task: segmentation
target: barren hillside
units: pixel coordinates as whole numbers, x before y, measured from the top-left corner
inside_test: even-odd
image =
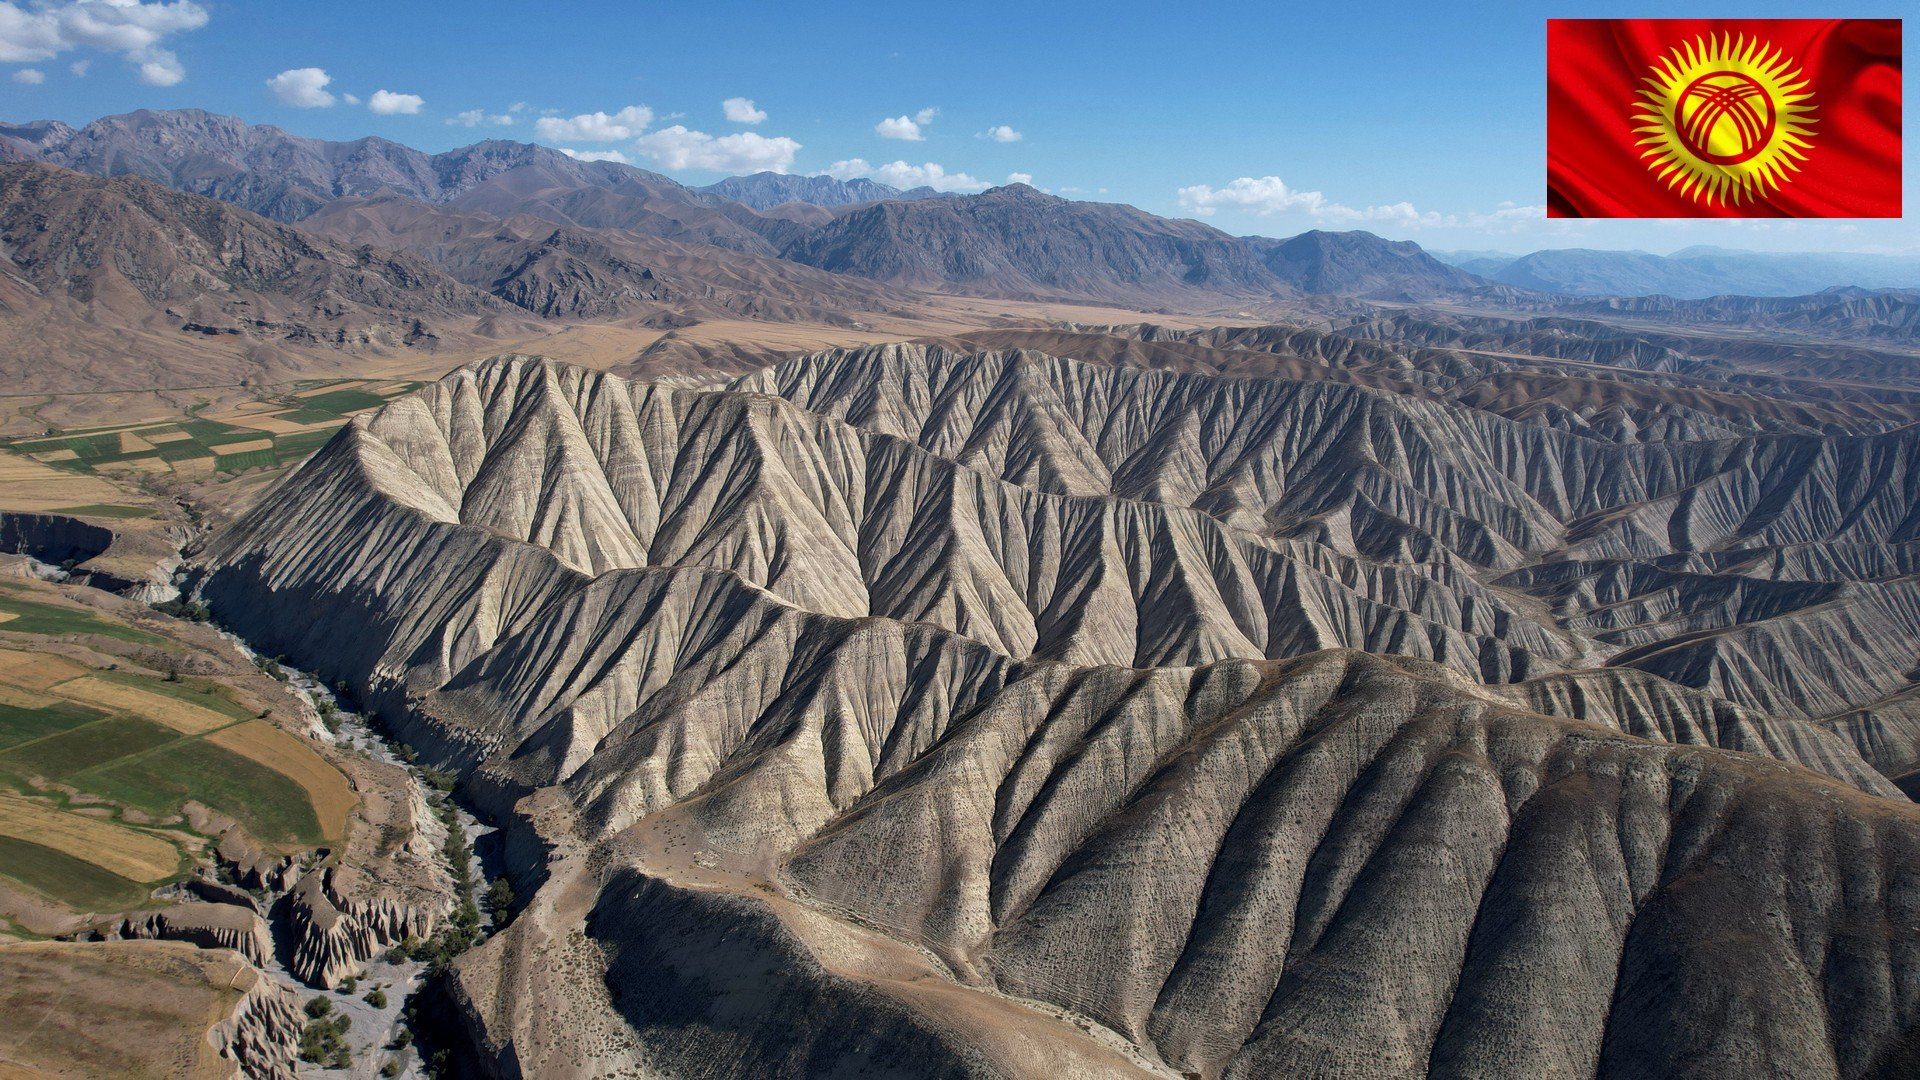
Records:
[[[1911,874],[1920,815],[1890,781],[1911,738],[1897,713],[1818,719],[1905,693],[1915,651],[1913,432],[1611,440],[1453,403],[1334,381],[1237,380],[913,346],[808,356],[712,393],[665,389],[522,358],[479,365],[358,421],[204,553],[204,594],[250,638],[354,684],[507,825],[524,874],[544,882],[515,927],[459,963],[454,1002],[481,1061],[500,1073],[655,1069],[685,1076],[909,1069],[919,1075],[1647,1075],[1689,1070],[1852,1076],[1911,1068],[1920,1018],[1899,987],[1920,974]]]

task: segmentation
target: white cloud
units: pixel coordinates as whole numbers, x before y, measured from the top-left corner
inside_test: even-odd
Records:
[[[373,93],[366,104],[369,110],[380,115],[414,115],[419,113],[425,101],[420,95],[390,92],[382,88]]]
[[[323,69],[315,67],[284,70],[264,83],[281,103],[300,108],[330,108],[336,101],[335,95],[325,89],[332,79]]]
[[[14,82],[26,85],[39,85],[45,82],[45,74],[37,69],[27,68],[18,70],[12,73],[11,78]]]
[[[875,132],[884,138],[908,141],[924,141],[920,124],[910,117],[903,115],[898,117],[884,119],[875,125]]]
[[[49,60],[65,52],[89,47],[118,54],[135,66],[140,79],[151,85],[174,85],[183,79],[186,73],[176,56],[159,45],[168,36],[204,26],[210,17],[207,9],[191,0],[168,2],[142,2],[138,0],[44,0],[24,6],[7,0],[0,0],[0,62],[25,62]]]
[[[1007,125],[1002,124],[991,127],[977,137],[986,138],[1001,143],[1011,143],[1019,141],[1023,138],[1023,134]]]
[[[615,150],[583,151],[567,148],[559,148],[561,153],[570,158],[585,162],[596,162],[609,161],[624,164],[629,163],[629,158],[622,152]]]
[[[743,124],[757,124],[767,120],[768,114],[763,110],[758,109],[752,100],[744,97],[734,97],[725,100],[722,104],[726,119],[731,122]]]
[[[949,173],[939,164],[930,162],[919,165],[898,161],[876,166],[858,158],[833,163],[825,174],[841,180],[866,177],[903,189],[926,186],[942,192],[975,192],[984,190],[992,185],[963,172]]]
[[[926,125],[931,123],[934,118],[938,115],[938,108],[928,107],[920,110],[914,115],[914,120],[920,125]]]
[[[1459,220],[1467,227],[1517,232],[1546,223],[1546,208],[1542,205],[1519,205],[1509,201],[1500,203],[1492,212],[1471,212]]]
[[[1472,211],[1465,214],[1443,214],[1433,211],[1420,211],[1408,201],[1358,208],[1332,201],[1321,192],[1292,189],[1278,176],[1240,177],[1219,189],[1203,184],[1180,188],[1176,195],[1181,206],[1203,216],[1211,216],[1222,208],[1238,210],[1264,217],[1299,213],[1319,223],[1338,224],[1383,223],[1410,228],[1469,228],[1485,230],[1516,230],[1544,219],[1544,207],[1503,203],[1491,212]]]
[[[1031,186],[1033,183],[1033,178],[1032,174],[1023,172],[1013,172],[1008,175],[1006,181],[1009,184],[1023,184]]]
[[[642,105],[630,105],[611,114],[599,111],[567,118],[555,116],[542,117],[535,121],[536,138],[550,142],[575,141],[598,142],[614,142],[638,136],[654,120],[652,109]]]
[[[178,84],[185,78],[185,69],[173,52],[162,49],[150,49],[142,51],[137,71],[141,83],[157,86],[170,86]]]
[[[85,78],[89,72],[91,65],[91,60],[83,59],[72,62],[69,66],[70,72],[77,78]]]
[[[472,128],[484,125],[497,126],[510,126],[516,122],[511,109],[508,113],[498,114],[489,114],[481,109],[469,109],[456,114],[445,121],[448,125],[456,125]]]
[[[802,145],[788,137],[766,137],[754,132],[743,132],[717,137],[678,124],[638,138],[633,145],[638,151],[660,167],[668,169],[698,169],[732,173],[767,171],[786,173]]]
[[[349,106],[357,106],[361,104],[362,100],[357,95],[350,93],[342,93],[339,98],[343,103]]]
[[[1219,190],[1204,184],[1180,188],[1177,195],[1180,206],[1209,217],[1223,207],[1245,210],[1262,216],[1299,211],[1315,216],[1350,210],[1332,203],[1319,191],[1300,191],[1290,188],[1277,175],[1260,178],[1240,177]]]

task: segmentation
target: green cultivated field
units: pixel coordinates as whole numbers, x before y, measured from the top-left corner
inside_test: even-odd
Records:
[[[70,702],[60,702],[37,710],[0,703],[0,751],[28,742],[44,738],[102,718],[104,714],[89,707]]]
[[[326,841],[305,791],[282,774],[198,738],[181,739],[159,750],[104,766],[71,781],[84,789],[154,815],[175,815],[189,798],[240,822],[251,835],[269,842],[317,845]]]
[[[318,847],[345,828],[352,785],[298,736],[275,728],[241,689],[204,677],[138,673],[85,663],[33,648],[32,636],[105,635],[179,651],[179,642],[134,628],[106,614],[49,603],[60,591],[37,583],[0,581],[0,636],[6,639],[5,667],[0,667],[0,875],[9,885],[78,911],[111,912],[147,906],[153,888],[191,872],[194,858],[179,834],[195,831],[182,820],[189,801],[233,820],[263,844],[290,849]],[[0,935],[12,924],[0,919]]]
[[[336,415],[344,415],[380,407],[385,404],[385,398],[361,390],[345,389],[320,394],[300,400],[306,410],[317,410]]]
[[[11,620],[0,622],[0,631],[55,636],[69,634],[93,634],[121,639],[140,644],[166,646],[170,644],[166,639],[100,618],[88,612],[58,606],[39,603],[0,593],[0,612],[14,616]]]
[[[310,425],[323,423],[340,418],[336,414],[321,408],[306,407],[278,414],[279,418],[289,423],[301,425]]]
[[[70,779],[74,774],[162,746],[181,738],[180,733],[171,728],[132,716],[115,716],[15,747],[0,754],[0,770],[19,776],[37,776],[65,781],[84,789],[88,786],[83,780]]]
[[[138,519],[154,516],[154,511],[150,508],[118,504],[97,503],[76,506],[55,508],[51,513],[81,516],[121,519]]]
[[[280,464],[274,449],[260,449],[238,453],[218,455],[216,469],[225,472],[240,472],[255,468],[270,468]]]
[[[46,847],[10,837],[0,836],[0,867],[4,867],[6,876],[49,898],[79,910],[110,911],[140,906],[148,901],[150,886],[129,881],[92,864]]]
[[[37,710],[0,706],[0,779],[24,790],[30,777],[53,781],[160,818],[178,815],[187,801],[196,801],[240,822],[254,836],[269,843],[317,845],[326,841],[307,792],[294,779],[197,736],[132,715],[107,715],[73,702]],[[252,715],[222,692],[185,682],[174,683],[104,671],[94,676],[173,697],[243,722]]]

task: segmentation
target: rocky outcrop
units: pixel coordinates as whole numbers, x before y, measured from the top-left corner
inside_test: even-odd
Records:
[[[443,913],[433,908],[409,904],[398,898],[355,887],[358,875],[350,868],[328,867],[302,876],[293,886],[287,898],[287,912],[294,943],[289,967],[297,978],[311,985],[332,988],[348,977],[359,975],[367,959],[411,937],[430,938]]]
[[[252,980],[242,995],[232,1014],[209,1031],[209,1037],[223,1057],[235,1062],[239,1075],[250,1080],[295,1080],[299,1040],[306,1022],[298,994],[255,970],[244,976]]]
[[[126,918],[120,928],[120,937],[187,941],[204,948],[231,948],[256,965],[266,965],[273,955],[272,937],[265,920],[251,908],[221,903],[183,903],[159,909],[147,915]]]
[[[114,534],[110,529],[64,515],[6,511],[0,513],[0,551],[26,555],[53,565],[84,562],[105,552],[114,541]]]
[[[171,577],[180,565],[181,532],[162,520],[137,520],[114,527],[63,514],[39,514],[9,511],[0,513],[0,551],[24,554],[44,562],[71,568],[72,580],[144,603],[161,603],[179,595]]]

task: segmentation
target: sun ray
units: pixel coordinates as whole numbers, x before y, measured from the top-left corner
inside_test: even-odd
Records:
[[[1816,122],[1809,83],[1790,57],[1768,41],[1727,32],[1716,39],[1710,34],[1680,44],[1653,64],[1630,114],[1642,157],[1654,175],[1684,197],[1710,205],[1737,205],[1751,198],[1764,198],[1792,179],[1808,156]]]

